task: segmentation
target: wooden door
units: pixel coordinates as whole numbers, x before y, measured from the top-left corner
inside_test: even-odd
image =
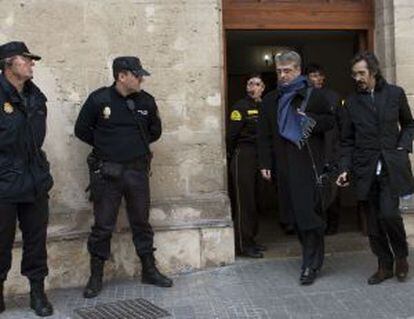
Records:
[[[373,49],[374,7],[373,0],[223,0],[223,23],[225,31],[234,29],[243,30],[360,30],[366,42],[363,46],[369,49]]]

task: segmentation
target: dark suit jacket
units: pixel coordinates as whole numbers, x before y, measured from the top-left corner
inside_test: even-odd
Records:
[[[373,102],[370,94],[357,92],[350,95],[345,102],[345,108],[342,114],[341,147],[341,168],[352,173],[353,179],[356,184],[358,197],[361,201],[366,199],[375,176],[378,160],[382,161],[384,167],[388,172],[390,185],[394,195],[404,195],[412,193],[414,189],[414,185],[408,153],[412,151],[412,142],[414,130],[414,121],[403,89],[395,85],[391,85],[380,79],[375,89]]]
[[[308,149],[304,146],[301,150],[293,143],[284,138],[279,134],[277,118],[278,101],[279,96],[276,90],[266,95],[262,102],[262,111],[259,117],[259,136],[258,140],[259,158],[259,166],[263,169],[271,169],[277,180],[279,191],[279,203],[283,214],[289,214],[289,223],[296,224],[299,229],[303,230],[323,227],[323,221],[318,215],[316,197],[316,182],[311,160]],[[308,139],[318,170],[322,168],[324,161],[324,133],[332,128],[334,124],[334,116],[324,95],[319,89],[313,89],[308,101],[305,113],[316,121],[316,125]],[[299,109],[306,93],[306,88],[297,93],[292,102],[292,108]]]

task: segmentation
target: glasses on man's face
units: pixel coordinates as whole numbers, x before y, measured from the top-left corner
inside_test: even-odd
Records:
[[[367,77],[369,74],[370,73],[366,70],[361,70],[357,71],[353,71],[351,72],[351,76],[354,80],[358,80],[356,79],[363,77]]]
[[[285,74],[292,74],[294,70],[291,68],[278,68],[277,67],[276,72],[278,75]]]

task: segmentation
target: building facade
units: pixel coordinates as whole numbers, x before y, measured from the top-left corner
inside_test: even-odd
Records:
[[[48,287],[64,287],[81,285],[86,282],[89,267],[86,240],[92,220],[91,206],[84,191],[88,184],[86,157],[90,149],[74,137],[73,126],[80,108],[88,93],[95,89],[112,83],[111,64],[113,58],[119,55],[138,55],[152,75],[145,82],[145,89],[156,97],[163,123],[162,139],[153,145],[154,157],[151,180],[152,203],[151,220],[155,230],[156,255],[162,270],[174,273],[228,264],[234,262],[234,241],[229,201],[227,196],[226,155],[224,142],[226,109],[225,97],[227,92],[225,42],[226,20],[222,18],[227,6],[243,2],[254,10],[256,5],[270,6],[277,12],[280,1],[264,1],[200,0],[57,0],[0,0],[0,43],[15,40],[25,41],[31,50],[44,58],[35,67],[35,81],[48,96],[48,134],[45,148],[49,157],[55,182],[51,195],[50,233],[48,241],[50,273],[48,280]],[[372,32],[366,34],[365,44],[373,47],[384,64],[383,68],[387,79],[404,87],[414,107],[414,34],[410,29],[414,14],[414,2],[406,0],[377,0],[372,8]],[[124,212],[121,212],[117,229],[112,242],[112,257],[106,268],[106,278],[131,276],[139,273],[140,265],[133,248]],[[13,254],[13,267],[6,285],[7,293],[23,292],[26,288],[26,281],[19,274],[21,249],[18,239]],[[353,1],[335,1],[321,0],[319,6],[340,3],[351,10]],[[304,6],[313,6],[317,1],[298,1]],[[409,234],[414,224],[408,221]]]

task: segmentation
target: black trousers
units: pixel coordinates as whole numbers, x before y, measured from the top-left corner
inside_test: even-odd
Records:
[[[301,244],[302,252],[302,270],[306,268],[310,268],[314,270],[320,270],[322,267],[324,259],[325,246],[324,243],[324,228],[319,228],[308,230],[300,230],[296,228],[299,240]]]
[[[17,219],[19,222],[19,227],[22,233],[23,245],[22,249],[23,253],[21,265],[21,274],[27,277],[31,280],[43,280],[48,274],[47,258],[46,241],[48,220],[49,216],[48,197],[38,198],[35,202],[25,203],[0,203],[0,281],[5,281],[12,262],[12,250],[15,237]]]
[[[403,222],[399,208],[399,197],[392,195],[388,178],[388,174],[384,168],[381,175],[377,176],[371,188],[368,200],[367,221],[368,234],[371,250],[377,256],[379,263],[392,268],[394,258],[404,258],[408,256],[408,246],[406,238],[406,234]]]
[[[235,210],[234,219],[234,224],[236,241],[236,248],[241,251],[254,245],[254,238],[257,234],[258,230],[258,210],[257,199],[259,171],[258,172],[257,151],[255,145],[242,145],[237,148],[231,162],[231,169],[233,185]]]
[[[147,170],[140,170],[126,169],[119,179],[104,179],[99,176],[95,176],[91,185],[95,221],[90,235],[88,239],[88,249],[91,255],[106,260],[110,257],[110,243],[113,231],[116,224],[119,208],[123,197],[125,198],[127,214],[133,237],[133,242],[138,255],[143,255],[153,252],[153,238],[154,234],[149,221],[150,195],[149,182],[149,178]]]

